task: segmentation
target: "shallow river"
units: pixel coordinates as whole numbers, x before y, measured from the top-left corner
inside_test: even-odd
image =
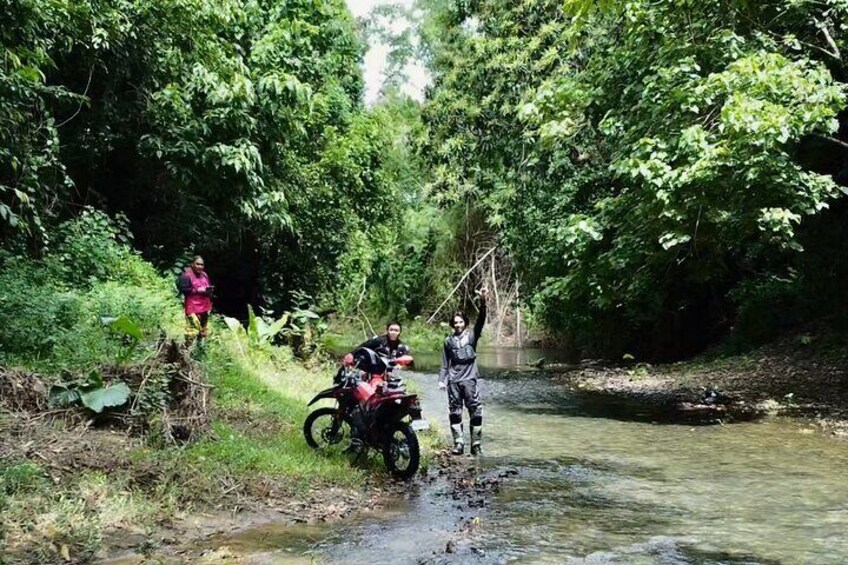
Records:
[[[387,512],[325,527],[290,528],[267,526],[222,541],[254,563],[635,563],[656,564],[781,563],[848,563],[848,444],[814,433],[804,421],[776,419],[720,426],[658,424],[632,419],[588,406],[525,365],[542,354],[524,350],[502,350],[482,355],[485,409],[484,456],[476,462],[480,476],[493,477],[509,474],[498,493],[487,499],[483,508],[470,508],[448,496],[451,487],[443,479],[419,486]],[[424,412],[440,430],[448,430],[444,394],[437,390],[433,359],[418,357],[419,370],[411,376],[421,390]]]

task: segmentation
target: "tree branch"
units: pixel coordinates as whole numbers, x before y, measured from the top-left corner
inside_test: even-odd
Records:
[[[59,128],[66,124],[75,118],[80,112],[86,100],[86,97],[91,84],[93,73],[94,65],[91,66],[87,84],[84,91],[81,96],[82,98],[80,104],[75,113],[68,118],[57,125],[56,128]]]
[[[495,246],[485,253],[470,269],[466,271],[457,284],[448,296],[433,313],[427,321],[428,324],[432,322],[441,309],[450,299],[460,287],[471,272],[479,265],[491,254],[498,248]]]
[[[840,61],[842,60],[840,51],[837,45],[825,25],[817,19],[813,19],[815,24],[823,34],[828,44],[833,51],[830,55]]]
[[[812,136],[816,138],[824,140],[840,146],[844,148],[848,149],[848,142],[843,141],[833,137],[817,133],[813,133]]]

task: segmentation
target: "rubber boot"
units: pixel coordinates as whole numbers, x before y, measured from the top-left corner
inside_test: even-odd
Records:
[[[482,437],[482,426],[471,426],[471,455],[481,455],[482,453],[481,443]]]
[[[463,427],[462,422],[457,424],[450,424],[451,431],[454,443],[454,446],[451,452],[454,455],[462,455],[464,452]]]

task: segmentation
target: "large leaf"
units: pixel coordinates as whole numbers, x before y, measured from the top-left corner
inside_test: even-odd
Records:
[[[269,339],[278,334],[289,320],[289,313],[286,312],[277,320],[271,324],[267,327],[268,335]]]
[[[245,330],[242,325],[239,320],[231,317],[224,317],[225,323],[230,330],[235,333],[239,333]]]
[[[321,317],[318,314],[308,309],[296,309],[293,315],[296,318],[301,320],[304,319],[317,319]]]
[[[50,388],[48,397],[50,405],[60,407],[64,407],[72,405],[80,399],[80,393],[76,390],[70,389],[61,385],[54,385]]]
[[[143,334],[138,325],[125,316],[121,316],[117,318],[103,317],[101,320],[103,324],[118,332],[131,337],[139,341],[143,339]]]
[[[101,412],[107,407],[113,407],[123,405],[129,399],[131,392],[128,386],[122,382],[102,388],[98,388],[79,395],[84,406],[97,413]]]
[[[260,341],[266,341],[269,336],[270,327],[266,320],[260,316],[255,318],[256,322],[256,334]]]

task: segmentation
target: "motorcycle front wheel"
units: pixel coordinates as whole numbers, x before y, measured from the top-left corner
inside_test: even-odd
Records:
[[[417,436],[410,426],[404,422],[397,422],[390,430],[388,437],[383,449],[384,462],[391,475],[404,480],[410,479],[417,472],[420,462],[420,448]]]
[[[324,407],[314,411],[307,416],[303,428],[304,435],[307,443],[310,447],[327,451],[337,451],[342,452],[349,448],[351,443],[351,431],[350,424],[340,417],[336,408]]]

